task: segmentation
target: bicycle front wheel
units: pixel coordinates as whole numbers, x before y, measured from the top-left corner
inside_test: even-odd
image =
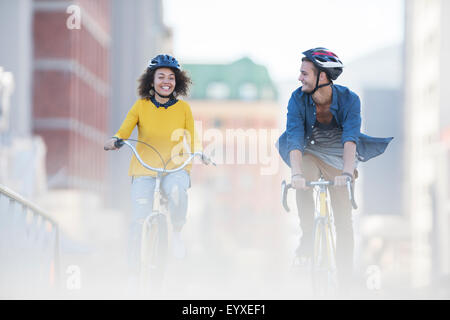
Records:
[[[166,217],[162,214],[157,214],[147,218],[143,224],[141,244],[141,264],[140,268],[141,278],[141,285],[145,292],[149,293],[159,291],[162,287],[167,262],[168,242],[168,230]]]
[[[314,239],[313,258],[312,275],[314,294],[321,296],[336,294],[337,284],[337,276],[335,260],[335,246],[333,233],[329,224],[321,219],[316,219],[314,227]]]

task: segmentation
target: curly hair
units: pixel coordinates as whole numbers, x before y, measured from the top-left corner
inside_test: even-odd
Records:
[[[138,90],[139,95],[142,99],[149,100],[152,96],[149,91],[153,88],[154,76],[157,69],[151,70],[148,67],[143,74],[139,77],[138,82],[139,83]],[[192,82],[186,71],[182,70],[173,69],[175,76],[175,81],[176,85],[174,91],[176,95],[172,94],[173,98],[177,96],[187,96],[189,92],[189,88]]]

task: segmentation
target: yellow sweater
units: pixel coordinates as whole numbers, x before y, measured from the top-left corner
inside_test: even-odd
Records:
[[[199,148],[198,144],[193,143],[198,141],[195,136],[194,122],[190,106],[186,101],[179,100],[174,104],[168,107],[156,107],[151,100],[138,99],[128,113],[120,128],[114,136],[123,139],[128,139],[137,124],[138,130],[138,140],[146,143],[152,146],[160,153],[162,158],[167,165],[165,169],[172,169],[180,166],[189,156],[185,154],[180,156],[183,153],[197,151]],[[155,168],[162,168],[163,166],[161,159],[153,149],[142,143],[136,143],[136,149],[142,160],[147,164]],[[133,154],[129,169],[129,176],[143,176],[145,175],[156,176],[156,173],[147,169],[140,164]],[[187,150],[182,138],[186,135],[186,140],[189,145],[191,150]],[[192,165],[190,164],[184,168],[189,173],[191,169]]]

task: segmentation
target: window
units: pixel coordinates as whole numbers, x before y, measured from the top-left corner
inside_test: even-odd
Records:
[[[211,82],[207,87],[206,94],[207,98],[213,99],[217,99],[221,100],[226,99],[229,97],[230,91],[229,86],[222,82]]]
[[[254,84],[250,83],[243,83],[239,88],[239,97],[243,100],[249,101],[256,100],[258,92],[257,93],[257,88]]]

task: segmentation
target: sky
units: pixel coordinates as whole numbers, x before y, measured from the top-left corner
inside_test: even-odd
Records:
[[[275,1],[259,0],[163,0],[164,21],[174,31],[174,54],[181,63],[228,63],[247,55],[256,63],[266,65],[274,81],[286,81],[298,76],[302,52],[313,47],[323,46],[333,51],[340,57],[344,64],[371,51],[401,42],[403,38],[404,16],[403,11],[404,7],[403,0],[326,0],[316,1],[294,0],[279,0]]]

